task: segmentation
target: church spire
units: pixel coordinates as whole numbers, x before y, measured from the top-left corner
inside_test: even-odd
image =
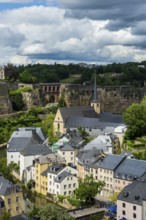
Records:
[[[93,97],[93,101],[97,102],[97,91],[96,78],[96,72],[94,72],[94,90]]]
[[[98,99],[97,95],[97,91],[96,78],[96,72],[94,72],[94,88],[93,99],[91,103],[91,105],[94,109],[97,114],[100,114],[101,110],[100,108],[100,104],[97,99]]]

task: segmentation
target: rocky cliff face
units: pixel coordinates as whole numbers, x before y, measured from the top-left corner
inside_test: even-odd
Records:
[[[9,98],[8,89],[8,85],[5,83],[0,83],[0,114],[8,114],[12,112],[12,107],[11,102]]]
[[[104,112],[122,113],[130,105],[134,102],[140,102],[146,93],[146,87],[140,88],[133,88],[129,86],[122,86],[120,87],[106,87],[102,88],[98,87],[97,92],[98,101],[100,102],[101,106],[101,111]],[[93,86],[91,85],[78,85],[80,84],[72,85],[67,85],[63,84],[64,85],[61,85],[60,93],[60,97],[62,92],[66,103],[68,107],[71,106],[90,106],[91,100],[92,102],[93,92]],[[5,114],[12,113],[12,109],[11,100],[10,102],[8,91],[12,90],[16,90],[19,87],[23,88],[27,85],[22,85],[3,83],[1,81],[0,86],[0,114]],[[45,101],[44,99],[45,95],[42,91],[40,85],[32,85],[31,84],[32,92],[24,93],[22,94],[23,98],[23,99],[26,104],[27,109],[31,108],[33,106],[42,106]],[[44,96],[42,96],[42,92],[44,95]]]
[[[109,87],[99,88],[97,89],[97,93],[98,99],[101,105],[101,111],[104,112],[122,113],[130,105],[134,102],[140,102],[146,93],[146,88],[134,88],[127,86],[122,86],[120,87]],[[74,106],[81,105],[79,106],[90,105],[93,95],[93,90],[92,86],[74,85],[67,85],[64,90],[64,95],[67,106]]]

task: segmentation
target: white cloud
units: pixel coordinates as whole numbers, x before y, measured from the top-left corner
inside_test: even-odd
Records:
[[[33,1],[31,0],[0,0],[0,3],[20,3],[18,4],[25,3],[29,3]]]
[[[31,7],[25,7],[17,9],[2,11],[0,11],[0,29],[1,33],[0,38],[0,44],[1,48],[0,53],[0,63],[8,62],[12,62],[17,64],[24,63],[24,64],[32,62],[32,63],[43,62],[48,63],[53,61],[62,62],[79,62],[81,61],[102,63],[109,62],[120,62],[140,60],[145,58],[145,48],[140,47],[145,44],[145,35],[134,35],[133,31],[133,27],[125,27],[118,30],[111,30],[107,27],[111,21],[107,19],[105,20],[94,20],[87,18],[78,19],[65,17],[66,9],[56,8],[58,7],[33,6]],[[135,28],[143,29],[141,24],[137,22]]]

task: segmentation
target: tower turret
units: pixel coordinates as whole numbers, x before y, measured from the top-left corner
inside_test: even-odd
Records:
[[[101,110],[100,109],[100,103],[97,96],[97,92],[96,77],[96,71],[94,74],[94,85],[93,100],[91,102],[91,106],[93,106],[96,113],[99,114],[100,114]]]

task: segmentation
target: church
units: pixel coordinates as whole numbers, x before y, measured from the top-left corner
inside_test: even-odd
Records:
[[[56,114],[53,125],[54,132],[59,132],[62,134],[66,133],[67,129],[76,129],[80,128],[92,130],[93,129],[97,129],[104,130],[107,126],[110,127],[116,127],[122,124],[123,124],[122,117],[122,116],[118,114],[114,114],[110,112],[101,112],[100,105],[100,104],[97,97],[96,75],[95,73],[94,82],[94,90],[93,99],[91,102],[91,106],[87,106],[67,107],[63,107],[59,108]]]

